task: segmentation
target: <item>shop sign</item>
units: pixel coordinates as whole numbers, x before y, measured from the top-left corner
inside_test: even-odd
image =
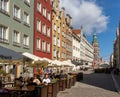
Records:
[[[0,55],[0,59],[7,60],[11,60],[12,58],[12,56],[8,56]]]

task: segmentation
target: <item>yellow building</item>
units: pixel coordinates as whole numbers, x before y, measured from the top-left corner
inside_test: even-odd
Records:
[[[60,59],[61,61],[66,60],[66,22],[65,13],[65,9],[63,7],[60,13],[61,19],[61,25],[60,30],[61,28],[60,39]]]
[[[71,21],[72,19],[68,13],[66,16],[65,11],[65,10],[63,7],[60,11],[59,6],[59,0],[54,0],[52,3],[53,7],[52,16],[52,34],[53,38],[52,43],[52,59],[54,60],[56,59],[62,61],[69,59],[72,59],[72,30]]]
[[[52,43],[52,59],[55,60],[55,59],[60,60],[60,28],[61,20],[60,15],[59,4],[59,0],[54,0],[53,3],[52,19],[52,40],[53,38]]]
[[[72,59],[72,24],[71,23],[72,19],[70,15],[68,13],[66,16],[66,59]]]

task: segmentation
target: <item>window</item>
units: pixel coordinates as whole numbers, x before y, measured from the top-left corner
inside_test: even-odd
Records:
[[[50,27],[48,27],[47,30],[47,36],[50,37]]]
[[[50,53],[50,43],[48,43],[47,46],[47,52]]]
[[[49,11],[48,14],[48,20],[51,21],[51,15]]]
[[[44,23],[42,26],[42,34],[46,35],[46,25]]]
[[[14,5],[14,11],[13,15],[14,13],[14,18],[19,20],[20,18],[20,8],[18,6]]]
[[[0,10],[6,13],[7,12],[9,12],[9,0],[0,0]]]
[[[25,24],[29,25],[29,14],[26,12],[24,12],[23,18],[25,19],[23,20]]]
[[[56,50],[54,48],[53,55],[55,58],[56,56]]]
[[[54,31],[56,31],[56,24],[54,24]]]
[[[0,28],[0,41],[7,42],[8,42],[8,27],[1,25]]]
[[[53,44],[56,45],[57,44],[56,37],[54,37],[53,40]]]
[[[44,6],[43,11],[43,16],[46,17],[46,8]]]
[[[58,47],[60,47],[60,39],[58,39],[57,42]]]
[[[64,22],[62,26],[65,27],[65,26]]]
[[[41,42],[40,38],[37,38],[36,41],[36,49],[39,50],[41,49]]]
[[[56,20],[58,20],[58,16],[56,16]]]
[[[23,38],[23,45],[25,46],[29,46],[29,36],[28,35],[24,35]]]
[[[37,31],[39,31],[40,33],[41,29],[41,21],[39,20],[37,20]]]
[[[18,45],[20,42],[20,33],[19,32],[14,30],[13,37],[13,44]]]
[[[58,33],[60,33],[60,27],[58,27]]]
[[[37,5],[37,11],[41,13],[41,11],[42,7],[40,2],[38,2]]]
[[[46,50],[46,42],[44,41],[42,41],[42,51],[45,52]]]

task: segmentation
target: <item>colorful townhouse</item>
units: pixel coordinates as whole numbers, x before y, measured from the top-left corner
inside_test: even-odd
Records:
[[[34,55],[38,56],[43,58],[44,57],[51,59],[52,59],[52,4],[51,0],[34,0]]]
[[[1,16],[0,21],[0,45],[7,48],[14,50],[18,52],[28,52],[33,53],[33,9],[34,9],[33,7],[34,1],[28,0],[0,0],[0,18]]]
[[[28,52],[33,54],[33,22],[34,18],[33,17],[34,5],[34,1],[32,0],[0,0],[0,46],[2,46],[6,48],[11,49],[17,52],[23,53],[24,52]],[[21,71],[23,71],[23,64],[20,65],[16,64],[18,65],[13,65],[17,73],[16,76],[19,76]],[[5,66],[6,70],[8,70],[13,67],[11,66]]]
[[[60,12],[59,5],[59,0],[54,0],[54,2],[52,4],[53,8],[52,13],[52,38],[53,36],[52,41],[52,58],[53,60],[57,59],[55,60],[60,60],[60,52],[61,54],[60,47],[60,41],[61,37],[60,39],[60,34],[61,30],[60,32],[61,22]]]

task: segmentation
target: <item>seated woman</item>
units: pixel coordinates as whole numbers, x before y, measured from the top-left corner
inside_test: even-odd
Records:
[[[45,74],[42,82],[43,83],[47,84],[46,85],[51,82],[51,81],[48,74]]]
[[[38,85],[42,84],[41,83],[39,79],[38,79],[36,75],[34,75],[34,77],[33,82],[37,84]]]
[[[32,85],[37,86],[37,83],[33,82],[34,78],[32,77],[31,77],[28,82],[27,86],[28,86]]]

